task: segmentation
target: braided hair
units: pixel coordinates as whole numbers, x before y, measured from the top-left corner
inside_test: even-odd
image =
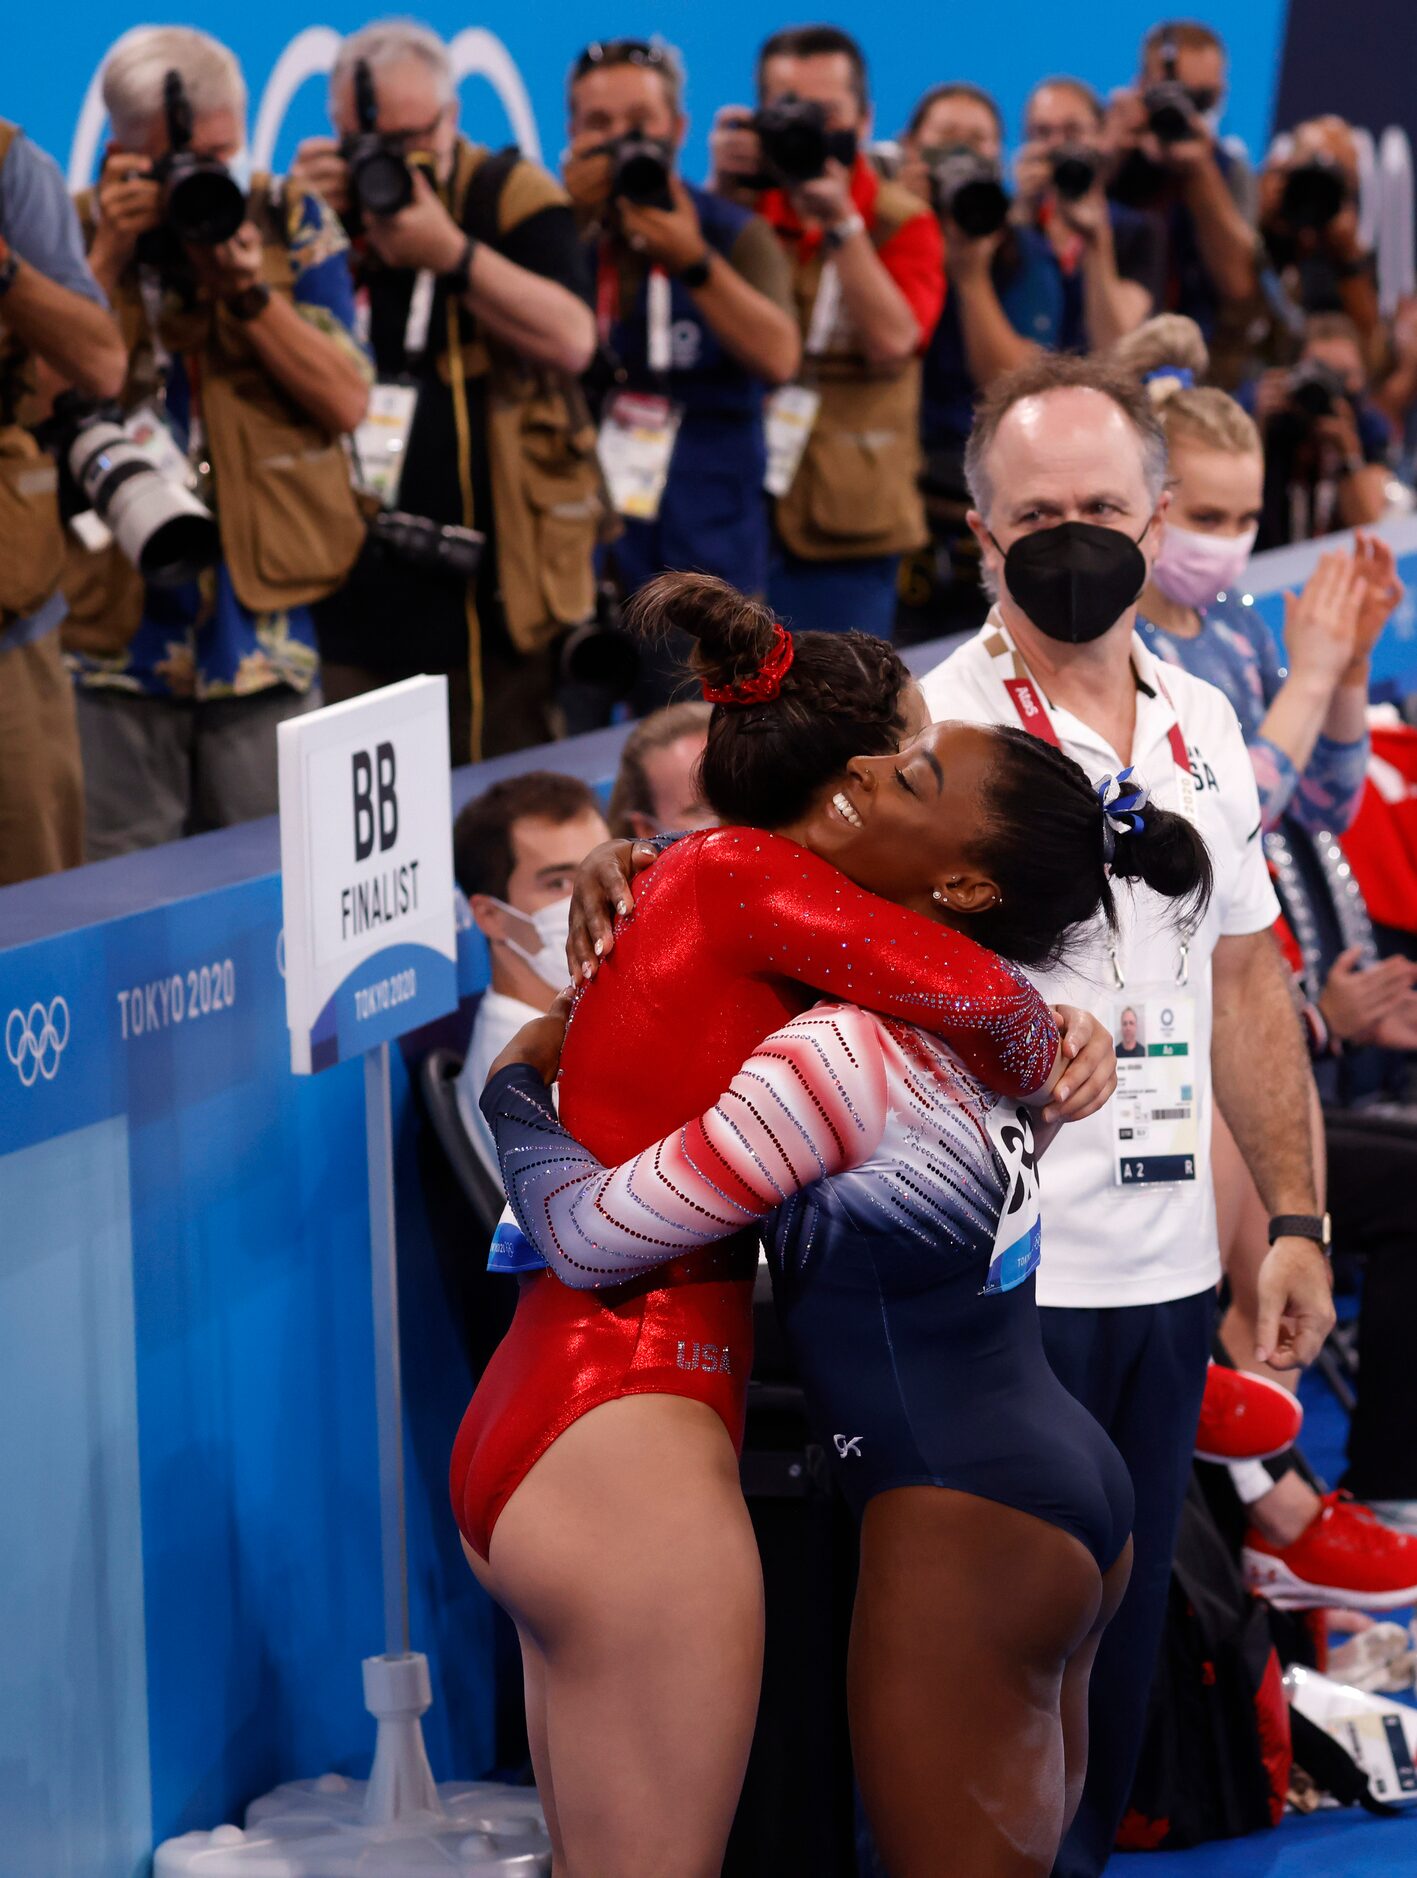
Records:
[[[807,632],[793,635],[794,656],[775,699],[748,705],[714,705],[701,770],[704,797],[722,822],[768,829],[783,827],[806,813],[819,789],[841,774],[853,756],[887,754],[897,750],[904,730],[904,695],[912,678],[888,642],[861,632],[837,634]],[[716,688],[740,682],[757,672],[774,643],[778,625],[770,609],[718,578],[688,573],[660,575],[637,592],[626,609],[626,624],[643,637],[655,639],[677,628],[695,642],[688,664],[695,677]]]
[[[1104,817],[1097,792],[1080,766],[1062,750],[1014,726],[992,729],[998,753],[985,792],[986,827],[971,858],[988,872],[1001,893],[998,905],[970,917],[968,931],[980,944],[1026,967],[1045,968],[1057,963],[1100,909],[1111,933],[1118,925],[1113,879],[1137,880],[1175,902],[1174,915],[1182,930],[1194,930],[1209,903],[1213,881],[1210,856],[1203,838],[1187,817],[1146,805],[1140,830],[1117,836],[1109,874],[1104,851]]]

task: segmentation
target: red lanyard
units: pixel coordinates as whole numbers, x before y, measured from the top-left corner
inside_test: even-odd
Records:
[[[1025,732],[1055,747],[1062,747],[1047,710],[1030,676],[1022,675],[1002,680]],[[1183,779],[1183,802],[1190,802],[1193,782],[1190,760],[1171,696],[1158,672],[1155,685],[1172,711],[1172,721],[1168,729],[1168,742],[1175,764]]]

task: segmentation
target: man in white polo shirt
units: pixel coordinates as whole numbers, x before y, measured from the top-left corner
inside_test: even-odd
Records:
[[[981,407],[966,459],[974,529],[997,603],[982,631],[923,681],[932,718],[1017,725],[1061,747],[1097,781],[1131,766],[1159,806],[1193,816],[1211,849],[1215,894],[1197,930],[1177,931],[1167,903],[1144,887],[1119,889],[1119,934],[1040,981],[1046,998],[1110,1012],[1115,1034],[1130,1011],[1141,1053],[1118,1061],[1119,1093],[1103,1112],[1062,1132],[1046,1162],[1044,1255],[1037,1282],[1046,1346],[1058,1376],[1107,1429],[1128,1463],[1136,1490],[1135,1561],[1128,1596],[1102,1640],[1092,1682],[1090,1760],[1083,1802],[1054,1869],[1061,1878],[1097,1874],[1106,1862],[1130,1791],[1164,1614],[1170,1566],[1206,1372],[1219,1256],[1209,1158],[1212,1090],[1274,1217],[1272,1250],[1261,1273],[1260,1353],[1282,1368],[1312,1361],[1334,1318],[1307,1124],[1310,1069],[1282,962],[1269,930],[1279,910],[1264,864],[1253,770],[1233,710],[1218,690],[1174,667],[1159,668],[1134,630],[1136,606],[1165,527],[1166,444],[1143,392],[1096,361],[1046,354],[996,385]],[[1038,840],[1047,841],[1048,803],[1038,803]]]

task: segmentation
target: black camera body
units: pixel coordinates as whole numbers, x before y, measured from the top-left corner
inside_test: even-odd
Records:
[[[1084,145],[1066,145],[1055,149],[1051,156],[1051,170],[1053,186],[1058,197],[1065,202],[1076,202],[1087,196],[1094,187],[1101,172],[1101,163],[1097,152]]]
[[[162,210],[165,227],[179,242],[213,248],[233,238],[246,219],[247,196],[221,160],[195,153],[190,148],[194,120],[181,76],[174,68],[165,74],[164,102],[169,150],[153,164],[152,176],[162,188]]]
[[[1143,104],[1147,114],[1148,126],[1154,136],[1164,145],[1177,143],[1195,136],[1195,106],[1189,90],[1174,78],[1168,78],[1146,88],[1143,94]]]
[[[668,210],[674,206],[669,182],[674,170],[674,148],[670,141],[647,136],[639,132],[630,132],[603,147],[611,159],[611,198],[627,201],[633,205]]]
[[[381,218],[396,214],[412,202],[414,194],[413,168],[405,157],[400,139],[377,131],[378,108],[371,69],[365,59],[355,64],[353,79],[355,112],[358,128],[341,141],[341,155],[349,170],[350,206],[349,222],[357,231],[366,215]]]
[[[1007,220],[1010,204],[1000,164],[965,145],[922,152],[929,176],[932,199],[937,215],[951,219],[967,237],[980,238],[996,233]]]
[[[424,572],[441,573],[461,582],[476,579],[487,541],[482,532],[458,525],[437,523],[427,518],[397,510],[378,510],[368,521],[368,537],[393,559]]]
[[[1311,358],[1300,361],[1289,373],[1287,383],[1289,401],[1292,408],[1310,422],[1332,416],[1340,406],[1352,402],[1345,381],[1330,365],[1318,359]]]
[[[820,104],[788,94],[754,113],[751,126],[760,139],[765,175],[755,180],[758,186],[778,185],[789,189],[822,177],[829,161],[834,159],[850,169],[858,154],[858,142],[855,130],[829,130],[825,112]]]
[[[1350,193],[1348,178],[1341,165],[1329,156],[1317,154],[1289,170],[1282,190],[1279,213],[1285,223],[1297,230],[1319,231],[1333,221],[1347,203]]]

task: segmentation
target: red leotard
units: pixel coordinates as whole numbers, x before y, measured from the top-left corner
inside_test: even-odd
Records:
[[[968,1068],[1000,1093],[1023,1097],[1044,1085],[1056,1056],[1057,1030],[1037,993],[1014,968],[956,933],[862,891],[828,863],[783,838],[752,830],[722,828],[682,840],[639,879],[635,914],[617,930],[615,951],[577,1003],[566,1037],[560,1084],[560,1116],[567,1129],[601,1161],[613,1166],[709,1108],[759,1043],[822,993],[913,1022],[947,1039]],[[460,1530],[483,1558],[498,1515],[533,1464],[571,1423],[602,1402],[637,1393],[679,1394],[711,1405],[740,1445],[750,1364],[756,1233],[749,1233],[607,1290],[574,1290],[546,1270],[523,1278],[515,1318],[474,1393],[454,1446],[450,1486]]]

